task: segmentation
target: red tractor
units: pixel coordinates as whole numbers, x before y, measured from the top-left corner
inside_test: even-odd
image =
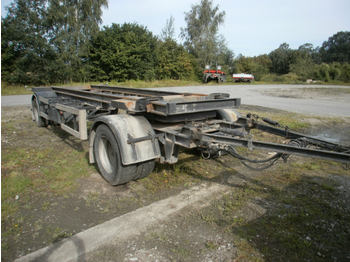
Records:
[[[208,83],[208,81],[216,80],[218,82],[216,83],[226,82],[226,73],[222,71],[221,70],[221,66],[216,66],[216,70],[211,70],[211,66],[208,65],[204,68],[206,69],[203,73],[203,81],[204,83]]]

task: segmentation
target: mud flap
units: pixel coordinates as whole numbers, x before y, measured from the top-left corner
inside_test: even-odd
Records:
[[[95,161],[93,153],[93,143],[95,135],[95,131],[100,124],[106,124],[111,129],[117,140],[121,153],[122,163],[125,165],[139,163],[161,157],[158,137],[147,119],[142,116],[134,116],[123,114],[119,115],[115,115],[103,116],[96,119],[91,128],[89,145],[89,155],[90,163],[94,163]]]

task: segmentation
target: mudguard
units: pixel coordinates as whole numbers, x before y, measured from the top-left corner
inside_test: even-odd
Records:
[[[133,116],[125,114],[102,116],[97,118],[94,122],[90,130],[89,152],[90,158],[90,164],[95,162],[94,156],[93,143],[97,127],[101,124],[106,124],[111,129],[117,140],[120,150],[123,165],[128,165],[142,162],[161,157],[158,139],[155,138],[146,140],[139,142],[133,142],[133,140],[142,138],[151,137],[156,135],[151,125],[145,117],[141,116]]]
[[[236,122],[241,115],[236,109],[221,109],[217,110],[218,117],[223,120],[231,122]]]
[[[31,99],[32,102],[35,98],[39,101],[39,97],[50,98],[56,98],[57,96],[57,94],[51,90],[53,89],[51,88],[35,88],[36,87],[32,88],[32,90],[34,93]]]
[[[30,103],[32,114],[32,118],[33,122],[35,120],[33,112],[33,101],[36,100],[36,102],[38,105],[39,114],[40,114],[43,108],[40,102],[40,98],[38,97],[51,98],[56,98],[57,96],[58,95],[54,92],[53,92],[51,88],[32,88],[32,90],[34,93],[31,98],[31,105]]]

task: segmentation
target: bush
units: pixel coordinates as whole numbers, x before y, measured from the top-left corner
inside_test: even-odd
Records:
[[[345,63],[341,65],[339,80],[343,81],[344,82],[350,82],[350,65],[349,63]]]
[[[261,79],[262,82],[272,82],[283,83],[298,82],[298,77],[297,75],[293,73],[288,73],[290,74],[285,74],[280,76],[273,74],[264,75]]]
[[[293,73],[289,73],[281,76],[282,80],[282,82],[298,82],[299,80],[299,78],[297,74]]]

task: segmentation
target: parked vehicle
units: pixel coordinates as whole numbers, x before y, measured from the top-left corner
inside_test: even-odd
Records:
[[[313,137],[293,132],[275,121],[252,114],[243,116],[236,110],[241,102],[241,98],[230,98],[229,94],[224,93],[200,94],[167,92],[102,85],[91,85],[91,87],[57,87],[31,88],[34,93],[31,99],[31,107],[33,119],[39,127],[45,127],[49,125],[59,126],[72,135],[83,140],[89,140],[89,159],[91,163],[96,163],[103,178],[112,185],[118,185],[133,180],[143,178],[151,174],[156,162],[173,164],[177,162],[180,148],[182,147],[200,150],[204,158],[218,157],[223,153],[229,154],[238,159],[245,165],[252,168],[256,164],[266,164],[263,168],[267,168],[281,158],[287,161],[289,154],[335,161],[342,163],[345,168],[349,168],[350,160],[350,148]],[[288,144],[271,143],[254,140],[251,132],[252,128],[290,139]],[[237,152],[236,147],[246,147],[251,150],[260,149],[276,153],[264,160],[255,160],[242,155]],[[92,121],[88,132],[87,127],[87,121]]]
[[[239,74],[233,74],[233,81],[236,82],[247,82],[252,83],[254,80],[254,75],[250,74],[241,73]]]
[[[226,82],[226,78],[227,76],[225,72],[221,71],[221,66],[216,65],[216,70],[212,70],[211,68],[212,67],[208,65],[207,64],[206,69],[203,73],[203,81],[204,83],[208,83],[208,81],[214,80],[218,82],[216,83]]]

